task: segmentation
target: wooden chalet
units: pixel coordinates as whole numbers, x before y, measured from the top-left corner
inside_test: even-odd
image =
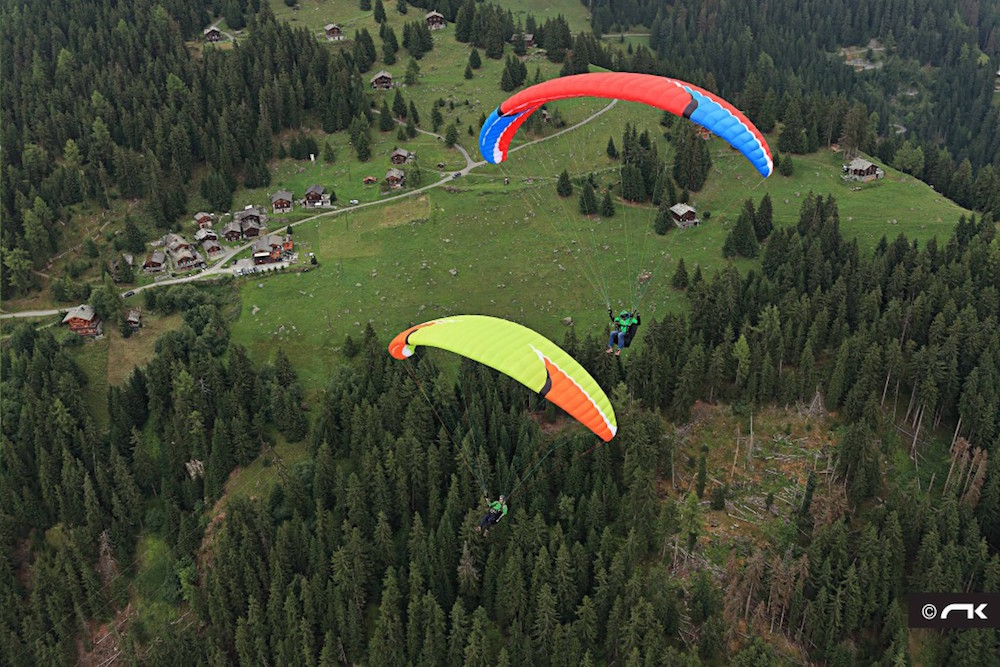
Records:
[[[394,149],[390,155],[390,160],[393,165],[401,165],[412,162],[415,158],[415,154],[410,152],[405,149],[398,147]]]
[[[255,238],[259,236],[264,228],[264,225],[253,218],[241,221],[241,226],[244,239],[245,238]]]
[[[868,181],[878,179],[884,177],[884,171],[876,165],[857,156],[849,164],[843,165],[842,169],[848,179],[862,181]]]
[[[293,195],[290,191],[282,190],[275,193],[271,196],[271,204],[274,213],[283,213],[291,211],[293,206]]]
[[[102,322],[100,318],[89,304],[84,304],[69,310],[61,322],[64,324],[69,324],[70,331],[82,336],[98,336],[102,334]]]
[[[127,326],[134,332],[138,330],[141,326],[141,308],[131,308],[126,310],[125,319]]]
[[[405,181],[405,173],[401,170],[393,168],[387,171],[386,174],[385,179],[389,186],[389,187],[394,189],[402,187]]]
[[[156,250],[149,255],[145,260],[143,264],[143,270],[147,273],[157,273],[163,271],[166,266],[166,256],[164,252],[159,250]]]
[[[372,89],[379,90],[387,90],[392,88],[392,75],[387,71],[381,70],[370,78],[370,85]]]
[[[276,234],[267,234],[259,237],[253,244],[252,253],[254,263],[258,265],[280,261],[283,248],[283,241],[282,237]]]
[[[377,177],[370,175],[363,177],[363,182],[365,185],[369,185],[374,184],[377,182]]]
[[[190,245],[184,238],[177,234],[173,233],[168,233],[163,238],[163,247],[172,255],[182,250],[190,250]]]
[[[697,226],[700,222],[696,215],[696,209],[687,204],[679,203],[670,208],[670,212],[675,225],[679,228],[684,229],[694,226]]]
[[[221,30],[215,26],[211,26],[203,30],[203,39],[207,42],[213,43],[221,41],[223,37]]]
[[[536,46],[535,37],[534,33],[516,33],[511,36],[510,42],[515,42],[519,35],[523,42],[526,48],[533,48]]]
[[[425,21],[429,29],[434,30],[442,29],[446,27],[447,23],[443,14],[435,10],[432,10],[425,15]]]
[[[333,23],[329,23],[324,28],[327,39],[331,41],[341,41],[345,39],[345,36],[341,25]]]
[[[211,227],[213,223],[214,215],[204,212],[199,212],[194,215],[194,219],[197,225],[202,229]]]
[[[264,213],[255,207],[251,206],[247,206],[244,210],[237,212],[234,216],[234,220],[240,225],[243,238],[249,238],[259,236],[261,228],[263,228],[266,217]]]
[[[222,235],[227,241],[232,242],[238,241],[243,235],[241,226],[239,222],[234,220],[225,225],[222,230]]]
[[[206,240],[211,240],[218,241],[218,236],[216,232],[210,228],[204,228],[198,230],[195,234],[195,239],[197,243],[202,243]]]
[[[216,238],[206,239],[201,242],[201,246],[205,253],[210,256],[222,252],[222,246]]]
[[[318,185],[312,185],[306,190],[304,199],[306,206],[321,206],[329,204],[329,195],[325,193],[325,187],[317,184]]]
[[[204,265],[204,261],[199,254],[189,248],[185,248],[173,253],[172,258],[175,270],[184,271],[193,269]]]

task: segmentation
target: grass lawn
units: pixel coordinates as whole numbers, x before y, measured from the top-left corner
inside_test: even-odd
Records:
[[[213,515],[217,515],[235,497],[267,499],[271,489],[280,480],[281,468],[289,472],[294,464],[308,458],[308,444],[304,442],[298,443],[287,443],[279,433],[273,451],[260,456],[247,467],[235,469],[228,479],[222,496],[213,509]]]
[[[179,328],[183,317],[179,314],[164,316],[154,313],[142,313],[142,328],[128,338],[123,338],[115,326],[105,328],[105,337],[108,343],[107,366],[108,383],[115,386],[120,385],[126,380],[134,368],[145,365],[155,354],[156,340],[165,332]],[[141,300],[137,295],[125,301],[130,305]]]
[[[108,366],[109,337],[106,335],[98,340],[85,339],[80,346],[68,348],[68,356],[78,364],[87,379],[87,383],[84,389],[84,399],[99,431],[107,428],[109,420],[107,408]]]
[[[890,241],[901,233],[924,242],[935,235],[942,241],[950,235],[960,215],[971,213],[938,194],[923,182],[871,159],[885,170],[886,178],[866,184],[845,183],[840,179],[842,154],[824,149],[808,155],[793,155],[794,174],[788,178],[775,174],[763,181],[744,159],[718,138],[712,140],[714,170],[705,189],[691,197],[698,210],[713,210],[713,219],[725,217],[721,224],[734,223],[742,201],[750,197],[757,205],[766,191],[770,193],[774,209],[775,225],[797,223],[803,199],[810,191],[823,195],[832,194],[838,203],[840,230],[846,239],[856,237],[862,251],[871,251],[884,234]],[[769,136],[769,144],[776,146],[777,136]]]
[[[169,547],[162,537],[146,534],[139,540],[138,551],[139,569],[133,581],[133,590],[137,603],[137,609],[141,609],[141,618],[145,631],[154,636],[163,631],[167,623],[177,618],[177,606],[179,591],[179,584],[175,571],[175,562]]]

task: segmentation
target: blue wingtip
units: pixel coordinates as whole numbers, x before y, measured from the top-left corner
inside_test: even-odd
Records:
[[[492,164],[498,163],[494,156],[494,150],[505,125],[497,127],[501,114],[499,106],[490,115],[483,124],[479,137],[479,148],[484,160]]]

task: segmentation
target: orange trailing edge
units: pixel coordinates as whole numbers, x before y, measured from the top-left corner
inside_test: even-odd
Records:
[[[539,394],[564,410],[597,435],[607,443],[614,437],[617,427],[610,422],[587,392],[549,359],[536,350],[544,364],[547,376],[546,382]]]

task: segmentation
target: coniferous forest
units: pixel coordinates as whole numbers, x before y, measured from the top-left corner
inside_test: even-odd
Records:
[[[648,26],[650,44],[626,55],[585,32],[572,36],[562,17],[522,27],[509,11],[483,2],[409,2],[442,11],[459,39],[497,59],[495,37],[525,27],[569,75],[593,65],[694,79],[738,102],[765,132],[778,128],[781,155],[805,153],[838,140],[906,170],[969,209],[945,239],[882,238],[872,253],[840,234],[837,198],[824,192],[804,195],[796,225],[772,226],[770,198],[747,201],[723,253],[758,258],[760,265],[711,273],[681,263],[671,284],[687,303],[685,313],[643,318],[644,344],[628,362],[604,353],[604,340],[571,332],[559,343],[611,394],[621,429],[612,444],[598,447],[556,409],[515,382],[474,363],[442,368],[433,353],[397,363],[373,328],[343,346],[342,362],[320,395],[309,399],[285,350],[264,364],[229,338],[241,297],[236,285],[177,285],[144,292],[145,309],[183,322],[156,341],[154,358],[106,393],[107,423],[98,423],[85,399],[88,379],[74,353],[78,342],[26,323],[8,327],[0,351],[0,665],[49,665],[113,659],[120,665],[490,665],[915,665],[904,597],[912,591],[1000,591],[1000,240],[1000,114],[992,92],[1000,51],[1000,11],[988,2],[816,3],[588,2],[597,35]],[[364,73],[375,63],[371,36],[334,55],[305,30],[276,21],[268,3],[255,0],[19,3],[0,0],[2,290],[5,295],[36,290],[34,274],[60,247],[61,224],[80,201],[107,207],[112,196],[140,200],[145,223],[168,230],[185,211],[195,171],[209,200],[228,207],[236,188],[266,179],[279,132],[314,123],[329,133],[372,123]],[[719,560],[704,533],[704,471],[695,491],[670,483],[698,463],[680,456],[693,412],[708,404],[741,420],[768,407],[820,406],[838,419],[827,465],[820,461],[766,538],[734,540]],[[698,190],[709,168],[701,145],[679,128],[672,134],[689,167],[638,169],[626,200],[674,199],[673,188]],[[1000,639],[993,629],[926,633],[919,658],[928,664],[996,664]],[[179,613],[169,622],[133,612],[144,539],[163,541],[169,565],[153,584],[156,599]],[[483,511],[481,479],[497,482],[537,465],[539,472],[515,487],[510,516],[485,540],[473,530]],[[195,60],[184,45],[218,16],[255,34],[256,49],[206,50]],[[929,430],[952,432],[947,477],[927,485],[899,472],[922,460]],[[888,51],[885,67],[862,82],[834,55],[838,46],[876,38]],[[235,467],[277,467],[276,484],[219,502]],[[648,139],[628,126],[621,153],[647,159]],[[288,465],[274,452],[280,442],[306,442],[309,456]],[[895,97],[912,87],[919,101],[902,113]],[[906,116],[906,136],[892,129]]]

